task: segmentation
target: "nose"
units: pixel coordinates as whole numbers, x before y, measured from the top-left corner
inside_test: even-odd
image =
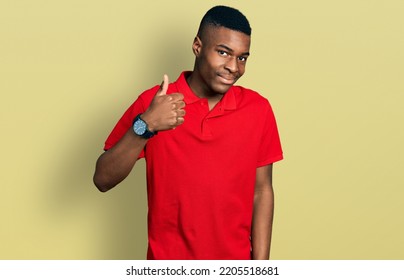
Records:
[[[225,69],[229,70],[228,71],[232,73],[236,73],[238,71],[238,67],[237,58],[235,57],[231,57],[227,62],[225,65]]]

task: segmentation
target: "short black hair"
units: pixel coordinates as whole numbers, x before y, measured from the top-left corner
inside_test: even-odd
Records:
[[[241,32],[249,36],[251,35],[251,28],[249,23],[246,17],[238,10],[234,8],[225,6],[215,6],[206,12],[204,16],[201,21],[198,32],[198,36],[200,37],[204,30],[207,26],[222,27]]]

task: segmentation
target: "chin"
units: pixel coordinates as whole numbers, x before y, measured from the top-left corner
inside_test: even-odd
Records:
[[[212,90],[218,94],[224,95],[222,94],[224,94],[229,90],[232,85],[221,84],[217,84],[212,87]]]

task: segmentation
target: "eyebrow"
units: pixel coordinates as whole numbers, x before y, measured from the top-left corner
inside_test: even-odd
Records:
[[[225,49],[230,52],[234,53],[234,50],[227,46],[222,44],[220,44],[216,46],[221,47]],[[246,56],[249,56],[250,54],[249,52],[245,52],[240,55]]]

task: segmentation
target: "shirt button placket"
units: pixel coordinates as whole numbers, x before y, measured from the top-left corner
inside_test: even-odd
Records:
[[[206,99],[202,99],[200,102],[203,111],[205,115],[205,116],[202,120],[202,128],[201,126],[203,136],[206,137],[210,138],[212,135],[209,123],[209,112],[208,103]]]

